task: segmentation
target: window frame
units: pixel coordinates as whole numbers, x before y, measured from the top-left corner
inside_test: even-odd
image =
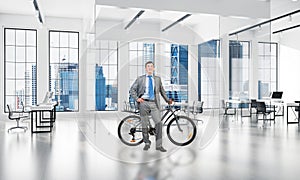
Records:
[[[107,67],[109,71],[110,72],[110,67],[116,67],[117,70],[116,79],[112,79],[110,73],[108,75],[107,73],[107,75],[109,78],[106,77],[106,81],[116,81],[117,83],[117,94],[110,94],[112,95],[116,95],[117,99],[117,108],[114,110],[96,110],[96,101],[94,105],[95,107],[95,111],[104,112],[114,111],[118,111],[119,107],[118,105],[119,97],[119,83],[118,85],[119,75],[119,45],[120,45],[119,41],[111,40],[99,40],[98,44],[99,45],[92,49],[100,56],[98,57],[101,57],[102,51],[107,51],[108,64],[104,64],[101,62],[105,62],[105,60],[101,58],[99,58],[100,60],[94,62],[95,68],[97,64],[103,67]],[[116,53],[116,64],[110,63],[112,56],[113,58],[113,53]],[[108,47],[104,48],[100,45],[103,41],[107,41]],[[110,47],[110,43],[112,43],[113,41],[116,45],[116,49]],[[108,95],[107,91],[104,98]],[[96,98],[96,93],[95,91],[95,97],[93,98]],[[96,81],[96,77],[95,77],[94,81]],[[105,88],[107,89],[107,85]],[[102,65],[100,64],[102,63]],[[96,74],[94,75],[96,76]],[[104,74],[104,71],[103,72]]]
[[[51,55],[50,51],[51,47],[51,34],[52,32],[65,33],[77,33],[78,35],[78,41],[77,39],[78,46],[78,50],[77,54],[78,60],[78,96],[78,100],[77,105],[78,109],[76,110],[64,111],[66,110],[62,111],[57,110],[57,112],[79,112],[80,106],[80,76],[79,78],[80,72],[80,33],[79,31],[75,31],[59,30],[49,30],[48,33],[48,68],[49,73],[48,80],[48,88],[47,88],[50,92],[51,74],[51,64],[61,64],[60,62],[58,63],[51,63]],[[64,48],[68,48],[68,50],[71,49],[76,49],[69,46],[71,45],[67,46],[69,47],[62,47]],[[59,45],[58,47],[54,47],[57,48],[63,48]],[[56,96],[56,92],[54,92],[54,96]],[[69,62],[68,64],[70,64]]]
[[[204,104],[205,108],[214,108],[214,104],[213,99],[214,96],[218,96],[214,92],[210,93],[203,93],[204,91],[202,86],[209,83],[210,81],[215,84],[216,87],[218,82],[217,76],[214,77],[217,79],[210,80],[201,76],[203,71],[204,70],[209,73],[213,68],[217,74],[217,70],[216,67],[207,66],[203,66],[203,62],[201,62],[207,58],[211,58],[213,57],[215,62],[220,63],[221,61],[221,40],[219,39],[213,39],[200,44],[198,44],[198,61],[197,66],[198,64],[198,101],[206,101],[203,99],[211,99],[212,101],[207,100],[209,101],[205,103]],[[201,52],[202,45],[206,48],[210,48],[210,51],[202,52],[205,54],[201,54],[202,50]],[[216,48],[216,52],[213,51],[215,47],[212,47],[209,43],[212,42],[216,42],[215,46]],[[206,87],[206,92],[210,91],[209,90],[209,86]]]
[[[3,54],[4,58],[4,99],[4,107],[5,105],[4,109],[3,107],[4,113],[8,113],[6,106],[7,100],[6,102],[7,94],[6,88],[7,86],[7,79],[6,74],[7,70],[6,68],[7,64],[6,54],[7,56],[6,47],[9,46],[13,46],[11,45],[7,45],[6,42],[7,37],[6,36],[6,30],[13,30],[17,31],[20,30],[25,31],[25,46],[24,44],[25,50],[25,62],[16,62],[16,50],[14,54],[15,54],[14,62],[13,62],[15,65],[19,63],[24,63],[26,69],[27,62],[26,51],[26,47],[35,47],[35,63],[36,69],[35,74],[36,80],[35,78],[36,83],[35,94],[33,94],[29,95],[33,98],[33,95],[35,95],[35,99],[37,100],[37,77],[38,64],[37,57],[38,48],[37,44],[38,40],[38,35],[37,29],[23,28],[4,28],[4,42],[3,46],[4,50]],[[35,46],[27,46],[26,43],[27,38],[26,35],[26,31],[34,31],[35,33]],[[16,77],[16,65],[15,68],[15,76],[13,80],[15,81],[19,78]],[[17,46],[16,42],[16,33],[15,36],[15,45],[14,43],[15,51]],[[16,97],[16,92],[15,95],[8,95],[11,96]],[[24,79],[20,79],[23,80],[24,80],[26,84],[26,78]],[[33,80],[32,78],[31,80]],[[26,95],[25,96],[26,98]]]
[[[243,43],[247,43],[248,44],[247,48],[248,48],[247,52],[248,64],[247,70],[248,78],[248,97],[246,98],[249,98],[249,92],[250,74],[249,76],[250,70],[251,56],[251,43],[250,41],[242,40],[244,41],[236,40],[229,40],[229,93],[228,95],[229,99],[232,99],[232,97],[235,97],[232,90],[233,86],[232,76],[233,72],[232,69],[233,71],[232,59],[234,58],[230,58],[230,41],[235,42]],[[247,57],[243,54],[242,55],[241,59],[244,59],[242,58]],[[242,48],[242,53],[243,53],[243,49]],[[239,93],[239,97],[240,99],[240,95]],[[242,69],[244,69],[243,67]],[[244,96],[243,98],[245,98]]]
[[[258,48],[260,44],[263,44],[265,48],[266,44],[271,46],[273,45],[275,45],[276,49],[275,47],[276,52],[275,55],[276,60],[275,61],[276,65],[275,69],[276,75],[275,80],[276,78],[275,83],[275,90],[271,90],[270,88],[270,92],[274,91],[278,91],[278,43],[274,42],[267,42],[259,41],[258,44]],[[268,56],[268,55],[264,54],[262,55],[258,53],[258,58],[259,56],[258,60],[260,60],[261,57],[265,57],[264,58]],[[259,79],[260,77],[257,78],[257,84],[260,79]],[[260,68],[261,69],[262,69],[258,65],[258,73]],[[269,55],[271,59],[272,60],[271,56],[272,57],[275,57],[271,55]],[[259,93],[260,93],[258,90],[258,97],[256,98],[259,98]],[[267,82],[271,82],[273,81],[269,81]],[[259,61],[258,64],[260,63]],[[271,77],[272,73],[270,76]],[[269,47],[271,48],[273,47]],[[266,68],[262,68],[264,69]]]

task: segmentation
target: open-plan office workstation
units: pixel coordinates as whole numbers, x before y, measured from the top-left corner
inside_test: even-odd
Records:
[[[300,156],[299,132],[300,102],[300,86],[298,82],[300,62],[300,2],[296,0],[191,0],[187,1],[103,0],[12,0],[8,1],[0,0],[0,73],[0,180],[29,179],[33,180],[72,179],[226,179],[299,179],[300,174],[297,160]],[[161,97],[160,104],[162,118],[162,143],[166,153],[155,148],[157,131],[151,118],[149,128],[143,129],[136,100],[133,96],[131,87],[138,77],[146,74],[145,63],[150,61],[155,65],[154,79],[159,76],[167,98],[174,101],[170,106]],[[150,134],[149,148],[143,149],[143,131]],[[146,99],[147,103],[160,101]],[[145,90],[146,95],[151,91]]]

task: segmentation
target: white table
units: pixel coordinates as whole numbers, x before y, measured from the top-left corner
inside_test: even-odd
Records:
[[[56,109],[57,103],[50,103],[48,104],[40,104],[35,106],[31,106],[29,111],[30,115],[31,123],[31,132],[34,133],[52,132],[53,124],[55,122],[56,118]],[[49,111],[50,117],[44,117],[44,113]],[[37,130],[40,129],[44,129],[46,128],[50,128],[47,130]],[[32,124],[34,124],[35,121],[35,126]],[[45,125],[46,124],[48,125]],[[34,128],[35,127],[35,130]]]

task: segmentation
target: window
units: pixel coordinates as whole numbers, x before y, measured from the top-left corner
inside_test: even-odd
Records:
[[[130,42],[129,45],[129,76],[130,84],[129,82],[130,88],[132,84],[133,84],[137,77],[142,75],[145,74],[145,63],[149,61],[151,61],[155,63],[155,45],[154,43],[134,42]],[[136,101],[130,97],[130,94],[129,96],[129,101],[130,103],[134,103]]]
[[[78,111],[79,97],[79,36],[79,32],[55,31],[51,30],[49,33],[49,86],[49,90],[55,94],[55,100],[59,102],[57,111]]]
[[[22,105],[36,105],[37,93],[37,31],[32,29],[26,29],[4,28],[4,59],[5,67],[4,69],[5,73],[4,77],[5,81],[4,104],[11,104],[14,109],[18,109],[22,108]],[[5,107],[5,113],[7,110]]]
[[[208,108],[212,108],[217,106],[218,102],[217,81],[217,74],[218,69],[217,65],[219,64],[220,58],[220,41],[218,40],[212,40],[198,45],[198,100],[201,101],[205,101],[204,106]]]
[[[258,99],[260,99],[263,97],[269,97],[270,93],[277,90],[277,43],[261,42],[258,43],[259,47],[258,74]]]
[[[129,77],[130,81],[130,85],[132,85],[134,81],[135,81],[137,77],[142,75],[145,74],[145,66],[144,66],[147,61],[151,61],[155,63],[154,52],[155,54],[155,47],[154,43],[134,42],[130,42],[129,45],[129,73],[130,71]]]
[[[167,94],[169,98],[171,98],[176,102],[188,101],[188,46],[186,45],[170,44],[165,44],[165,51],[166,57],[170,57],[168,61],[171,63],[166,63],[166,69],[167,67],[170,74],[170,79],[165,82],[169,84],[165,84],[164,86]]]
[[[236,98],[243,99],[248,99],[249,95],[249,71],[250,49],[250,43],[245,41],[230,41],[229,44],[229,94],[229,98],[232,99]]]
[[[94,64],[95,74],[95,110],[99,111],[110,110],[118,110],[118,81],[117,77],[118,69],[118,42],[114,41],[106,41],[102,40],[97,42],[99,43],[94,50],[96,54],[96,63]]]

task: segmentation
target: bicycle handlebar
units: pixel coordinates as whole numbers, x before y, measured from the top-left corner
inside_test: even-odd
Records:
[[[175,109],[175,111],[179,110],[181,108],[175,108],[175,103],[174,100],[172,104],[167,104],[166,109],[165,107],[166,110],[171,109],[169,110],[174,109]]]

